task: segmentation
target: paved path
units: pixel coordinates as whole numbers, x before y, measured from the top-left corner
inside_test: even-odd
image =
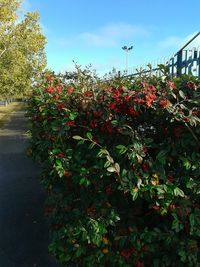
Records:
[[[41,189],[38,177],[38,166],[25,156],[24,150],[27,144],[27,138],[25,134],[26,128],[26,120],[24,117],[24,112],[22,109],[12,113],[9,121],[0,128],[0,267],[54,267],[58,266],[48,254],[47,250],[48,244],[48,230],[45,219],[43,215],[44,195]]]

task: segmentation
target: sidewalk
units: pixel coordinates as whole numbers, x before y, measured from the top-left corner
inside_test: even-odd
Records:
[[[59,267],[49,255],[47,250],[48,244],[48,227],[43,213],[44,197],[38,177],[39,173],[38,166],[25,156],[24,151],[27,145],[26,126],[26,119],[24,116],[23,103],[14,103],[6,107],[0,108],[0,267]],[[7,109],[7,112],[3,111],[1,109]],[[8,116],[12,110],[11,117]]]

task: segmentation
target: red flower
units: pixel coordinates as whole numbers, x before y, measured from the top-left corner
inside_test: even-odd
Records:
[[[197,116],[199,116],[200,114],[200,110],[194,110],[196,111],[192,111],[192,115]]]
[[[174,177],[172,175],[168,175],[167,180],[171,182],[175,181],[174,180]]]
[[[148,107],[151,106],[152,102],[156,99],[156,88],[152,85],[146,84],[148,83],[143,83],[143,88],[144,86],[146,97],[145,95],[146,101],[146,103]]]
[[[96,211],[97,210],[93,207],[88,207],[90,208],[86,208],[86,211],[89,215],[91,213],[95,213]]]
[[[132,164],[131,169],[134,173],[135,169],[135,166],[133,165]]]
[[[101,130],[109,133],[110,135],[113,131],[113,126],[110,124],[104,124],[101,128]]]
[[[84,94],[85,97],[91,97],[92,95],[93,94],[89,91],[86,91]]]
[[[55,95],[52,97],[56,100],[60,99],[59,98],[59,96]]]
[[[139,98],[137,99],[136,99],[131,100],[135,103],[144,103],[144,100]]]
[[[197,86],[194,82],[190,81],[187,82],[187,87],[190,89],[196,89],[197,87]]]
[[[131,116],[137,117],[139,114],[139,112],[134,110],[135,109],[131,106],[128,107],[128,108],[130,115],[133,115]]]
[[[73,92],[73,88],[74,87],[71,86],[67,87],[67,92],[70,94],[74,93]]]
[[[128,95],[126,96],[124,96],[124,100],[125,102],[129,102],[131,97]]]
[[[112,96],[112,97],[116,99],[117,98],[121,95],[121,92],[119,90],[115,90]]]
[[[144,97],[146,98],[146,103],[148,107],[151,106],[152,102],[156,99],[156,95],[154,94],[148,94]]]
[[[152,208],[157,211],[161,210],[160,209],[160,207],[156,205],[153,205]]]
[[[50,93],[51,94],[55,93],[54,92],[54,88],[49,86],[46,88],[46,92]]]
[[[114,109],[116,105],[116,103],[112,102],[114,103],[110,103],[108,107],[109,107],[110,110]]]
[[[118,131],[116,132],[120,134],[123,133],[123,128],[117,128],[116,130]]]
[[[95,128],[97,127],[97,123],[96,120],[94,120],[89,123],[90,128],[94,129]]]
[[[171,87],[169,88],[172,89],[176,89],[176,87],[174,83],[175,82],[169,81],[167,82],[167,86]]]
[[[183,121],[187,123],[189,122],[189,118],[185,117],[184,119],[183,117]]]
[[[143,146],[143,150],[145,154],[146,153],[148,152],[148,148],[145,146]]]
[[[171,102],[169,100],[165,99],[160,99],[159,101],[159,105],[163,108],[167,108],[170,104]]]
[[[122,257],[123,257],[128,260],[130,257],[132,253],[126,250],[122,250],[124,251],[120,251],[122,252],[120,253]]]
[[[65,125],[70,126],[75,126],[75,121],[73,120],[71,120],[65,123],[67,124]]]
[[[110,186],[106,186],[105,191],[106,195],[112,195],[113,194],[112,190]]]
[[[64,175],[66,177],[68,177],[72,175],[68,170],[65,170]]]
[[[139,261],[135,261],[134,263],[134,267],[144,267],[144,263],[138,260]]]
[[[102,112],[100,111],[95,111],[93,112],[94,116],[95,118],[96,116],[96,118],[101,116],[102,114]]]
[[[107,125],[107,130],[109,134],[110,132],[110,135],[113,131],[113,127],[111,125]]]
[[[61,158],[64,158],[65,156],[63,152],[59,152],[57,156]]]
[[[60,85],[59,84],[56,88],[57,93],[61,93],[62,91],[62,86]]]
[[[142,166],[144,171],[148,171],[149,169],[149,164],[148,163],[144,163],[143,166]]]
[[[122,255],[120,256],[122,256],[127,260],[130,258],[135,250],[135,248],[133,247],[130,248],[122,250],[120,254]]]
[[[63,109],[65,107],[63,103],[58,103],[57,106],[58,109]]]

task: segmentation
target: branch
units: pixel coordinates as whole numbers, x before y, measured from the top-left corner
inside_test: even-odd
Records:
[[[6,48],[0,53],[0,57],[5,53],[7,49]]]

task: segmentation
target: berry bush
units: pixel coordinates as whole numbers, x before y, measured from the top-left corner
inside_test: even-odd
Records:
[[[47,194],[45,213],[49,219],[51,240],[49,250],[63,266],[86,267],[112,266],[121,267],[157,267],[200,266],[200,219],[200,143],[199,139],[200,129],[200,81],[193,77],[183,76],[177,79],[150,77],[126,78],[114,78],[108,81],[101,81],[88,71],[78,70],[76,75],[68,76],[44,75],[42,82],[35,90],[30,100],[28,113],[32,138],[29,152],[42,166],[41,180]]]

